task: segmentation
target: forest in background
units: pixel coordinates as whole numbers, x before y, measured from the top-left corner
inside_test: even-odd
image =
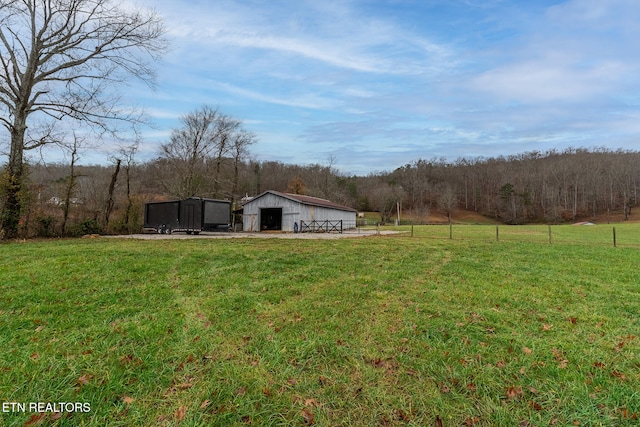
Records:
[[[294,165],[279,162],[251,160],[245,145],[242,156],[202,156],[191,162],[182,158],[163,155],[152,161],[137,163],[133,154],[113,159],[110,165],[34,164],[28,166],[28,192],[23,195],[28,203],[20,221],[21,235],[30,237],[73,236],[96,233],[130,233],[142,231],[144,203],[152,201],[171,200],[192,196],[232,200],[235,208],[239,208],[243,197],[257,195],[267,190],[304,194],[327,199],[363,211],[379,211],[381,223],[393,220],[400,205],[403,219],[409,217],[417,223],[430,223],[435,214],[449,216],[461,211],[471,211],[506,224],[541,223],[553,224],[594,219],[611,213],[627,220],[637,205],[640,182],[640,152],[604,149],[572,149],[528,152],[508,157],[460,159],[452,162],[445,159],[417,160],[393,170],[362,176],[348,176],[333,167],[331,158],[326,164]]]
[[[249,150],[257,138],[237,120],[206,104],[184,115],[154,160],[141,162],[136,157],[143,127],[151,124],[144,113],[121,99],[120,93],[132,79],[152,87],[156,84],[154,67],[168,50],[167,30],[161,17],[153,10],[121,7],[106,0],[44,3],[28,0],[0,5],[0,124],[8,133],[0,135],[0,145],[6,160],[0,175],[0,239],[39,236],[73,236],[86,234],[140,232],[144,202],[196,196],[231,200],[237,209],[243,196],[255,196],[268,189],[321,197],[364,211],[378,211],[380,222],[389,222],[396,211],[416,222],[431,222],[436,216],[449,219],[463,209],[507,224],[569,222],[614,213],[627,220],[638,203],[639,152],[635,151],[614,151],[602,148],[532,151],[507,157],[415,160],[394,170],[354,177],[334,168],[334,158],[324,164],[296,165],[254,160]],[[80,165],[81,154],[100,145],[112,147],[111,164]],[[70,160],[67,165],[35,160],[38,150],[59,150]]]

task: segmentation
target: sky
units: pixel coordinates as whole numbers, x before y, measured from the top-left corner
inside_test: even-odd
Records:
[[[128,87],[128,95],[147,111],[156,126],[145,129],[138,159],[148,160],[158,156],[160,144],[167,142],[172,129],[180,127],[180,117],[206,104],[242,121],[245,128],[255,134],[257,143],[250,148],[254,160],[304,165],[313,164],[330,165],[345,175],[362,175],[390,171],[420,159],[493,157],[537,150],[602,147],[640,150],[640,1],[636,0],[148,0],[164,20],[171,49],[157,65],[157,85],[154,91],[143,85]]]

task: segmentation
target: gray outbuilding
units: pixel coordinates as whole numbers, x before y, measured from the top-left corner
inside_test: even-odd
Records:
[[[339,232],[356,227],[356,210],[324,199],[302,195],[279,192],[268,190],[243,204],[243,230],[247,232],[254,231],[311,232]]]

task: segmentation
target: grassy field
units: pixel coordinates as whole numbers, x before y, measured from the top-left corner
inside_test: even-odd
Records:
[[[623,224],[577,225],[517,225],[479,225],[471,226],[454,224],[451,228],[447,225],[415,226],[413,232],[413,236],[426,238],[441,239],[470,240],[487,242],[496,241],[544,243],[587,246],[614,246],[614,232],[615,234],[615,247],[634,247],[640,249],[640,223],[625,223]],[[411,226],[406,225],[399,227],[390,227],[407,235],[411,235]]]
[[[221,239],[166,240],[86,239],[0,244],[0,425],[119,426],[229,425],[320,426],[548,426],[631,426],[640,423],[640,250],[631,236],[640,234],[640,225],[620,226],[623,245],[613,248],[610,227],[553,227],[553,244],[548,244],[548,227],[500,227],[500,240],[496,242],[495,227],[455,227],[452,241],[447,226],[418,227],[399,236],[333,240]],[[602,242],[585,241],[585,232],[602,236]]]

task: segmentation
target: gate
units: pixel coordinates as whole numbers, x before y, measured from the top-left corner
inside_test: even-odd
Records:
[[[337,220],[333,221],[329,220],[323,221],[316,221],[306,222],[302,220],[300,222],[300,233],[311,232],[326,232],[328,233],[333,232],[342,233],[343,227],[342,220]]]

